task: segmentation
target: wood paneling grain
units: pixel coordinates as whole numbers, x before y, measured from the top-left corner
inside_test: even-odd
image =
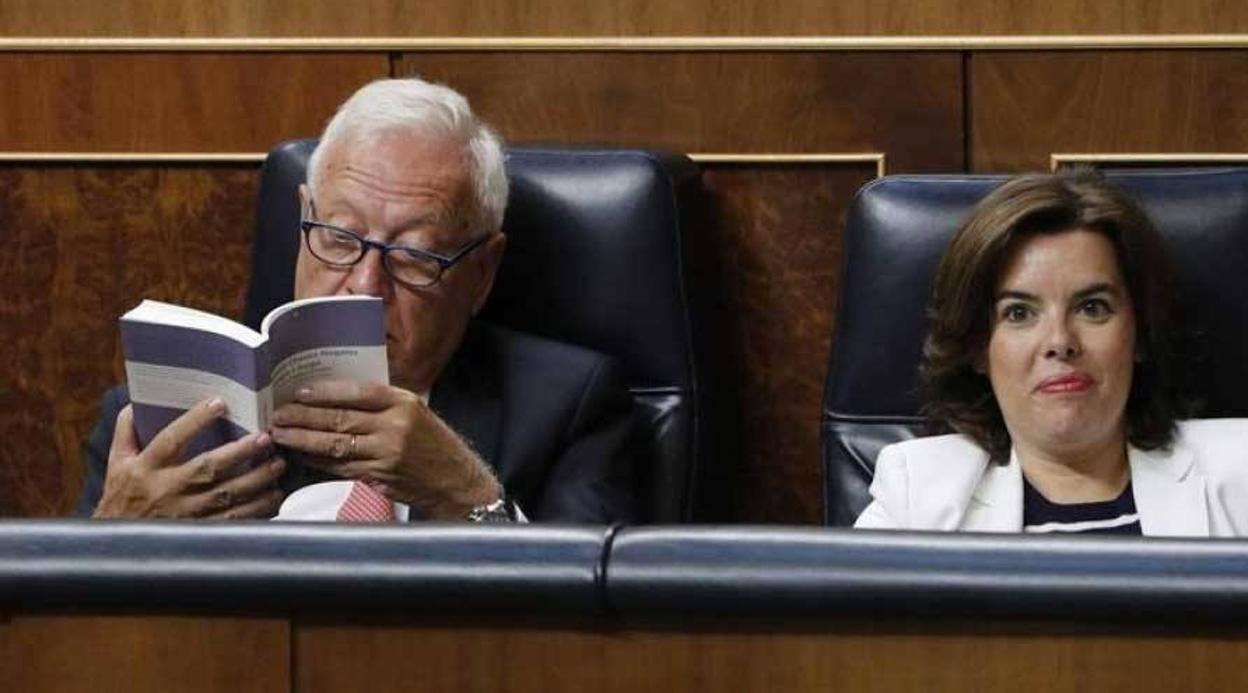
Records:
[[[1230,33],[1248,31],[1248,8],[1234,0],[1051,0],[1045,3],[1016,0],[847,0],[835,3],[824,0],[687,0],[679,3],[656,0],[422,0],[361,0],[347,4],[336,0],[218,0],[210,3],[187,0],[117,0],[87,4],[73,0],[6,0],[0,6],[0,35],[23,36],[589,36],[915,35]]]
[[[229,152],[263,152],[285,138],[316,135],[341,101],[364,82],[390,74],[386,54],[34,54],[0,53],[0,84],[4,84],[4,97],[0,102],[0,150],[14,151]]]
[[[240,318],[250,263],[250,248],[258,178],[256,166],[173,167],[111,166],[11,166],[0,166],[0,294],[0,344],[6,345],[0,375],[0,438],[9,442],[0,448],[0,516],[47,516],[68,514],[74,506],[82,481],[82,448],[97,414],[100,397],[107,387],[124,381],[118,338],[117,317],[144,298],[165,300]]]
[[[972,170],[979,172],[1047,170],[1051,153],[1210,152],[1248,152],[1248,51],[1172,51],[973,53],[968,78]]]
[[[394,627],[296,624],[296,688],[301,691],[373,690],[530,692],[611,691],[936,691],[1239,690],[1248,684],[1248,641],[1240,634],[1228,636],[1045,633],[1022,627],[1010,633],[963,631],[954,632],[892,633],[871,626],[817,633],[710,633],[625,631],[605,633],[550,630]]]
[[[714,348],[705,350],[711,371],[732,404],[720,432],[723,449],[737,453],[717,456],[699,478],[697,514],[700,520],[817,524],[822,518],[821,445],[819,419],[837,295],[845,211],[855,191],[876,175],[873,163],[787,165],[705,164],[703,180],[713,205],[712,225],[702,236],[685,240],[692,290],[711,294],[709,314],[702,317],[712,325]]]
[[[47,616],[39,615],[0,620],[0,666],[6,691],[81,691],[131,693],[181,691],[249,691],[266,692],[291,690],[289,623],[284,619],[154,616]]]
[[[414,74],[449,85],[466,94],[476,110],[509,140],[661,147],[683,152],[822,153],[886,152],[890,172],[960,170],[962,166],[961,56],[955,53],[898,54],[876,53],[580,53],[407,53],[396,63],[396,75]]]

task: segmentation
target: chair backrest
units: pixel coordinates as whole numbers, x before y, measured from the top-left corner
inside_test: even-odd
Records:
[[[686,157],[631,150],[510,149],[506,156],[511,195],[503,225],[509,244],[483,319],[509,328],[584,346],[616,357],[622,364],[639,411],[647,455],[641,466],[643,517],[662,523],[688,520],[698,450],[699,412],[697,377],[682,276],[681,242],[682,199],[698,193],[698,170]],[[273,307],[291,299],[295,261],[299,249],[297,186],[305,180],[306,164],[317,140],[304,139],[282,143],[270,152],[263,169],[245,321],[253,327]]]
[[[840,302],[822,412],[826,524],[849,525],[867,504],[875,457],[884,445],[921,434],[924,422],[918,414],[918,363],[926,330],[925,311],[935,271],[949,239],[975,203],[1004,180],[1004,176],[966,175],[962,176],[891,176],[872,182],[859,191],[848,214]],[[1107,176],[1133,194],[1157,225],[1177,266],[1186,321],[1199,337],[1203,361],[1193,374],[1195,393],[1203,402],[1202,416],[1244,416],[1248,414],[1248,295],[1248,169],[1110,171]]]

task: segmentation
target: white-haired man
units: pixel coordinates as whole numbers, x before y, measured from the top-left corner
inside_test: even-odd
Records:
[[[224,412],[221,402],[205,402],[186,413],[139,450],[123,389],[111,391],[87,450],[88,477],[79,511],[99,517],[270,517],[291,490],[306,497],[285,515],[315,517],[315,505],[326,497],[351,504],[362,490],[392,508],[399,518],[501,520],[526,516],[539,520],[609,522],[633,519],[631,402],[611,361],[594,352],[484,325],[470,320],[486,301],[507,242],[500,227],[508,193],[501,144],[454,90],[415,79],[374,81],[351,96],[330,122],[309,162],[308,181],[300,189],[302,243],[296,270],[296,298],[340,294],[375,295],[385,300],[391,384],[325,380],[299,392],[298,401],[276,410],[271,428],[184,461],[183,452],[192,437]],[[334,477],[363,483],[316,484]],[[332,487],[327,496],[305,493],[316,487]]]

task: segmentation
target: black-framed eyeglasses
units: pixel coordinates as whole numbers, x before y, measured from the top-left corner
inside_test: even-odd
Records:
[[[422,249],[403,245],[392,245],[369,240],[352,231],[314,220],[315,210],[310,201],[307,214],[299,223],[309,252],[320,261],[333,267],[344,268],[354,266],[362,260],[370,249],[381,251],[383,267],[389,276],[401,285],[416,289],[424,289],[436,284],[445,272],[490,238],[490,233],[478,238],[448,256]]]

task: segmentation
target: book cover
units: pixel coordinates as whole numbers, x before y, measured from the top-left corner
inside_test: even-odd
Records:
[[[120,324],[129,392],[134,409],[134,424],[141,446],[145,447],[161,429],[196,403],[215,396],[225,400],[229,412],[193,441],[188,457],[267,427],[272,410],[289,401],[300,386],[324,378],[345,378],[388,383],[383,302],[379,297],[335,296],[299,300],[279,306],[265,317],[259,333],[221,316],[148,299],[121,317]]]

